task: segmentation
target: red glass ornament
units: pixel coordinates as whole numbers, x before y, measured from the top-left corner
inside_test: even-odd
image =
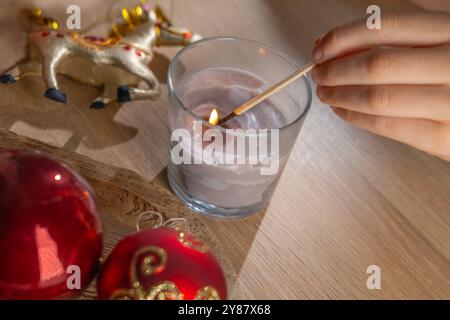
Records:
[[[0,151],[0,299],[37,299],[68,298],[77,294],[88,285],[95,273],[102,248],[101,222],[93,194],[88,184],[78,175],[65,165],[51,159],[41,153],[29,151]],[[79,276],[79,283],[73,276]],[[78,283],[82,289],[77,290]]]
[[[194,239],[191,234],[168,227],[162,227],[143,231],[127,237],[120,242],[109,256],[100,272],[97,286],[99,299],[172,300],[190,300],[227,299],[226,283],[222,269],[213,255],[203,244]]]

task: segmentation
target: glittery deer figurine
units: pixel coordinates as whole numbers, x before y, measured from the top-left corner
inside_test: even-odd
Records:
[[[11,84],[26,76],[43,75],[46,85],[45,97],[61,103],[67,103],[66,95],[61,91],[57,78],[57,74],[63,74],[80,82],[103,88],[102,95],[94,100],[90,107],[94,109],[102,109],[115,100],[122,103],[133,100],[156,100],[160,95],[160,86],[156,77],[149,67],[153,54],[153,47],[169,45],[184,46],[200,39],[199,35],[192,33],[188,30],[174,27],[164,13],[159,7],[151,8],[144,5],[131,10],[123,9],[122,14],[124,22],[114,25],[108,38],[84,36],[76,32],[63,32],[59,30],[59,24],[54,20],[43,17],[40,9],[28,10],[27,14],[40,25],[40,30],[30,33],[28,57],[13,67],[0,77],[0,83]],[[138,86],[142,81],[148,85],[144,88]]]

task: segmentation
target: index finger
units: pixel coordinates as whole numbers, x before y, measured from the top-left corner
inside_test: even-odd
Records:
[[[386,13],[381,15],[381,30],[376,29],[372,30],[367,27],[366,19],[359,20],[332,30],[323,37],[316,46],[313,52],[314,59],[318,64],[352,52],[362,50],[376,46],[384,45],[397,46],[431,46],[445,43],[450,41],[450,15],[446,13],[430,12],[419,12],[421,13],[398,14]]]

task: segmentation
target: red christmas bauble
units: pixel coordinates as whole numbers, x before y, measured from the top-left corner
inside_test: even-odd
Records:
[[[116,247],[107,259],[100,272],[97,286],[99,299],[168,300],[196,300],[227,299],[226,283],[222,269],[213,255],[207,248],[190,234],[173,228],[161,227],[146,230],[124,238]]]
[[[88,285],[95,273],[102,248],[102,237],[100,216],[90,187],[82,178],[65,165],[51,159],[41,153],[29,151],[0,151],[0,299],[45,299],[73,297]]]

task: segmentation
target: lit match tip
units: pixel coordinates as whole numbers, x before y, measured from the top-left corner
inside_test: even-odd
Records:
[[[212,125],[216,126],[218,124],[219,120],[219,114],[217,110],[217,109],[214,108],[211,113],[209,119],[209,123]]]

